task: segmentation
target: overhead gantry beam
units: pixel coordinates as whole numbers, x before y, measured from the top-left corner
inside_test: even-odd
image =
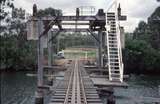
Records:
[[[60,23],[63,25],[90,25],[90,23]]]
[[[48,21],[55,20],[55,19],[59,21],[95,21],[93,20],[100,21],[104,21],[105,20],[105,16],[101,16],[98,15],[94,16],[77,16],[79,17],[75,16],[58,16],[58,19],[57,16],[51,16],[41,17],[41,20],[46,21]],[[35,20],[35,21],[39,19],[38,17],[32,17],[29,19],[34,20]]]
[[[76,25],[74,26],[81,25],[85,25],[89,26],[92,31],[98,31],[104,29],[102,30],[107,30],[105,29],[106,21],[106,16],[103,10],[104,9],[99,9],[97,14],[93,16],[92,15],[86,16],[81,16],[80,17],[79,12],[78,10],[80,9],[77,9],[76,14],[76,16],[54,16],[38,17],[35,15],[38,13],[32,13],[35,14],[31,17],[30,17],[29,21],[36,21],[40,20],[44,22],[44,26],[45,25],[47,26],[48,24],[46,23],[51,23],[51,21],[55,22],[55,25],[58,26],[59,29],[62,29],[62,25]],[[62,21],[75,21],[75,23],[65,23]],[[86,21],[84,22],[88,21],[88,23],[82,23],[82,21]],[[36,9],[35,11],[37,11]]]

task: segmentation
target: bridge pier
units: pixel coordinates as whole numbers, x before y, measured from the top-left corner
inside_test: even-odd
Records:
[[[43,98],[39,97],[40,98],[36,97],[35,102],[35,104],[43,104],[44,100]]]
[[[116,104],[115,96],[112,94],[110,94],[107,99],[107,104]]]
[[[99,95],[101,96],[105,96],[105,100],[106,104],[116,104],[116,100],[114,95],[114,91],[113,87],[104,87],[98,86]]]
[[[37,89],[37,91],[35,95],[35,104],[44,104],[44,98],[42,94],[41,89]]]

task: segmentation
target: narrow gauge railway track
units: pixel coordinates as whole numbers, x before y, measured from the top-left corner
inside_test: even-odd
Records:
[[[68,69],[65,74],[64,81],[63,79],[57,87],[56,90],[51,99],[50,104],[102,104],[102,102],[99,97],[97,93],[96,88],[94,87],[92,82],[87,74],[83,68],[83,65],[79,62],[81,61],[75,60]]]

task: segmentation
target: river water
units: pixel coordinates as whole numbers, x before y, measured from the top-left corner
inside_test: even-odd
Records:
[[[25,75],[28,73],[35,73],[33,72],[17,72],[13,73],[13,72],[11,73],[1,73],[1,95],[1,99],[2,103],[0,104],[34,104],[34,96],[36,88],[36,77],[30,77]],[[129,83],[129,88],[127,89],[117,88],[115,89],[116,103],[117,104],[138,104],[136,103],[135,103],[134,98],[143,97],[159,97],[158,89],[158,85],[160,85],[160,76],[138,76],[132,75],[127,81],[128,85]]]

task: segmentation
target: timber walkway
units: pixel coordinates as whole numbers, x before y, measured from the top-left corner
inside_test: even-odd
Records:
[[[84,70],[82,62],[78,60],[76,60],[72,62],[70,66],[65,73],[64,79],[62,80],[61,81],[56,88],[55,91],[52,96],[49,104],[103,104],[96,90],[96,86],[95,88],[91,80],[85,70]]]

